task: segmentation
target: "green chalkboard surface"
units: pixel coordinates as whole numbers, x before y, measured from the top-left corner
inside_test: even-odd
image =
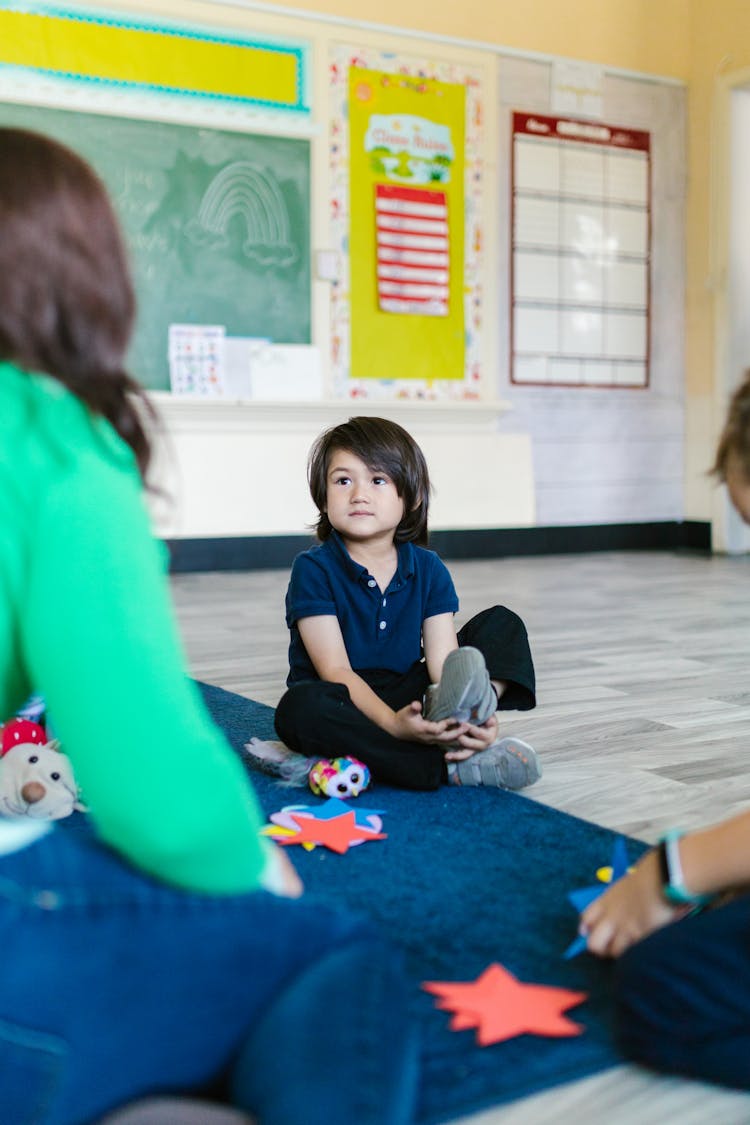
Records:
[[[310,192],[309,141],[266,136],[16,104],[1,103],[0,124],[23,127],[46,133],[72,148],[90,162],[106,184],[126,234],[138,298],[138,320],[128,362],[131,373],[150,389],[168,389],[168,327],[173,323],[224,325],[228,335],[261,336],[283,344],[310,343]]]

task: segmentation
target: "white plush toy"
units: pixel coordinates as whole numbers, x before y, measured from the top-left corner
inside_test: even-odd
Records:
[[[29,721],[15,719],[2,727],[2,750],[0,758],[0,816],[27,816],[35,819],[52,820],[64,818],[76,811],[85,811],[85,806],[80,802],[78,789],[69,758],[59,750],[57,740],[47,741],[43,727]]]

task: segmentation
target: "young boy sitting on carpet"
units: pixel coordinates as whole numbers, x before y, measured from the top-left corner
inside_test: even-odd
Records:
[[[449,572],[435,553],[426,549],[430,481],[423,454],[412,437],[398,424],[382,418],[356,417],[323,433],[315,442],[309,460],[309,486],[319,514],[316,530],[321,543],[295,558],[285,603],[290,636],[288,689],[275,711],[276,730],[288,749],[305,759],[354,755],[368,766],[376,780],[402,788],[433,789],[444,783],[522,788],[536,782],[542,771],[533,748],[517,739],[499,737],[496,709],[529,709],[535,706],[535,676],[525,625],[515,613],[499,605],[483,611],[456,632],[453,620],[459,602]],[[251,752],[260,768],[281,772],[257,742]]]

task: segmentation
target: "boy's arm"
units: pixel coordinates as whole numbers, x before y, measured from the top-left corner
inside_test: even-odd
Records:
[[[422,626],[422,636],[424,653],[430,680],[434,684],[438,683],[440,679],[444,662],[449,653],[458,647],[453,613],[442,613],[425,619]]]
[[[446,732],[447,722],[434,723],[426,721],[421,714],[421,703],[415,702],[397,712],[387,705],[351,667],[338,619],[334,616],[303,617],[297,623],[301,639],[319,677],[324,681],[344,684],[347,688],[354,706],[379,727],[396,738],[430,744],[455,738],[455,730],[448,736]]]
[[[363,679],[351,668],[339,622],[335,616],[314,616],[300,619],[297,623],[301,639],[319,677],[324,681],[345,684],[354,705],[381,728],[390,731],[394,714],[393,710],[381,700]]]

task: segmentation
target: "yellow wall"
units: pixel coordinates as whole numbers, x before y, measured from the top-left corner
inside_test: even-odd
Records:
[[[722,373],[716,369],[717,339],[727,327],[715,313],[721,304],[725,282],[726,248],[720,236],[726,233],[723,210],[728,199],[728,152],[721,143],[727,129],[728,100],[716,98],[720,87],[737,72],[747,72],[750,62],[750,5],[743,0],[691,0],[690,59],[688,102],[687,294],[686,389],[688,436],[686,451],[686,514],[688,518],[709,519],[717,498],[704,474],[712,459],[713,448],[725,407],[725,395],[721,385]]]
[[[293,6],[301,11],[320,12],[352,20],[366,20],[460,39],[481,40],[511,48],[576,58],[627,69],[686,79],[689,71],[689,0],[522,0],[465,0],[452,4],[421,0],[381,0],[374,6],[359,0],[294,0]]]

